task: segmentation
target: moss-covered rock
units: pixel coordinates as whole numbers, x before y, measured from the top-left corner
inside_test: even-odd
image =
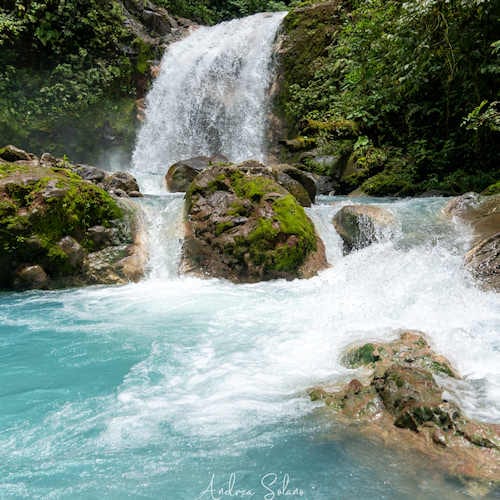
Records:
[[[446,398],[440,381],[448,377],[460,378],[446,359],[433,352],[423,335],[418,332],[408,331],[392,342],[380,343],[373,342],[351,348],[343,355],[342,362],[351,368],[366,367],[357,374],[363,375],[364,384],[355,378],[341,388],[314,387],[309,392],[312,401],[322,401],[335,412],[336,417],[349,424],[356,423],[355,429],[368,437],[373,436],[383,439],[386,444],[403,449],[419,451],[451,473],[464,477],[498,482],[500,470],[500,426],[475,422],[464,416],[458,405]]]
[[[119,202],[103,189],[81,178],[70,168],[26,165],[21,162],[0,164],[0,288],[47,288],[88,283],[85,268],[89,257],[97,249],[91,230],[96,226],[107,228],[117,236],[109,245],[125,245],[127,255],[132,250],[136,229],[134,225],[135,216],[132,209]],[[104,276],[101,282],[107,282]],[[128,280],[123,276],[123,282]]]
[[[313,225],[302,208],[291,194],[276,182],[271,170],[254,162],[248,162],[239,166],[215,166],[204,171],[195,178],[186,195],[186,237],[183,248],[183,271],[229,279],[235,282],[252,282],[280,278],[290,279],[311,276],[327,265],[323,246],[316,233]]]

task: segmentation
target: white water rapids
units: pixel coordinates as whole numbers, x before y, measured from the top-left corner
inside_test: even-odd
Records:
[[[168,165],[184,157],[221,151],[235,160],[265,157],[264,138],[272,43],[283,14],[265,14],[201,29],[169,49],[149,99],[147,117],[138,139],[133,172],[149,195],[142,199],[149,236],[150,261],[147,278],[137,284],[4,294],[0,301],[0,406],[0,498],[126,498],[209,499],[215,496],[202,495],[214,474],[217,487],[223,487],[234,472],[238,487],[258,490],[261,475],[274,472],[289,475],[293,485],[304,489],[304,497],[316,500],[347,499],[465,498],[461,486],[450,481],[439,470],[423,469],[421,455],[390,450],[347,433],[320,404],[311,402],[306,389],[322,383],[340,384],[360,375],[340,364],[341,353],[352,343],[395,339],[401,329],[423,330],[435,351],[447,357],[463,376],[463,380],[445,383],[450,398],[458,400],[469,416],[500,423],[500,317],[498,293],[480,291],[463,267],[463,255],[471,240],[469,228],[442,217],[443,197],[401,200],[324,198],[307,210],[325,244],[330,267],[313,279],[237,285],[221,280],[186,277],[177,275],[182,237],[183,195],[162,192],[161,184]],[[394,230],[378,243],[345,256],[331,220],[342,205],[366,202],[387,208],[397,220]]]
[[[440,214],[444,199],[421,199],[384,202],[398,220],[398,229],[385,241],[344,257],[340,238],[333,229],[332,217],[347,201],[328,199],[308,210],[325,244],[331,267],[312,280],[237,286],[217,280],[204,281],[176,276],[182,237],[182,195],[163,194],[145,199],[150,243],[149,280],[140,285],[138,309],[144,309],[146,300],[154,315],[183,314],[208,325],[182,373],[172,373],[150,388],[140,384],[125,388],[122,401],[137,402],[138,422],[146,415],[149,398],[162,400],[162,394],[170,391],[171,377],[178,381],[178,407],[185,419],[161,414],[173,408],[160,409],[151,419],[174,418],[177,426],[188,426],[201,433],[247,425],[251,415],[266,419],[283,418],[283,412],[310,411],[312,404],[304,399],[304,391],[312,385],[353,375],[339,364],[340,353],[352,342],[395,338],[399,329],[416,329],[427,333],[436,351],[447,356],[467,380],[448,388],[472,416],[500,422],[499,312],[497,294],[479,291],[463,268],[462,257],[470,237],[467,228],[447,221]],[[163,59],[161,73],[148,97],[146,121],[139,135],[134,156],[134,172],[145,190],[164,193],[161,183],[168,165],[185,157],[222,152],[234,160],[264,159],[267,100],[266,90],[270,86],[272,45],[284,13],[255,15],[209,28],[201,28],[182,41],[171,46]],[[156,350],[141,370],[158,363]],[[205,387],[209,389],[207,396],[199,396]]]

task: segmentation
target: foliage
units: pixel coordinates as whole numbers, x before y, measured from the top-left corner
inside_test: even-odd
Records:
[[[378,193],[401,172],[404,176],[392,185],[391,192],[404,192],[409,183],[417,192],[427,189],[431,184],[454,191],[458,186],[451,176],[456,171],[460,171],[460,183],[465,190],[481,188],[487,177],[493,182],[498,176],[498,160],[500,156],[499,107],[500,43],[497,39],[500,4],[492,0],[410,0],[406,2],[395,0],[354,0],[342,3],[341,19],[337,21],[337,32],[326,47],[316,47],[313,60],[308,61],[307,67],[289,67],[291,57],[298,64],[292,49],[284,60],[286,98],[283,107],[288,122],[302,126],[310,121],[329,122],[348,121],[357,123],[360,135],[368,138],[377,147],[389,148],[407,163],[406,168],[390,169],[365,186]],[[305,11],[294,11],[285,22],[289,46],[304,44],[302,30],[309,25],[308,43],[317,35],[318,44],[324,43],[324,22],[316,16],[314,7]],[[316,132],[326,142],[338,141],[338,134],[325,128]],[[304,72],[309,73],[311,78],[303,79]]]
[[[95,160],[97,152],[106,142],[104,136],[117,136],[127,143],[133,135],[134,119],[128,107],[126,127],[113,111],[119,106],[123,114],[123,100],[132,101],[135,94],[135,75],[146,70],[139,63],[140,50],[135,50],[136,38],[126,29],[121,3],[115,0],[55,0],[45,1],[11,0],[0,3],[0,133],[4,142],[11,142],[32,150],[50,149],[57,155],[67,151],[85,161]]]
[[[214,24],[221,21],[228,20],[233,18],[247,16],[258,12],[271,11],[282,11],[286,10],[290,4],[290,0],[279,1],[275,0],[157,0],[156,3],[168,9],[172,14],[193,19],[199,22],[207,24]]]

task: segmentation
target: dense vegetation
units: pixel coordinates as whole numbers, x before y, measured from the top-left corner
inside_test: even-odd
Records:
[[[492,0],[414,0],[404,3],[397,0],[354,0],[350,2],[329,2],[330,10],[315,8],[291,12],[286,21],[289,50],[284,62],[285,82],[281,101],[290,129],[302,136],[302,145],[316,145],[318,154],[332,154],[343,158],[339,176],[344,171],[339,188],[346,192],[361,186],[364,191],[374,195],[409,194],[430,190],[455,193],[473,189],[482,190],[499,179],[500,137],[500,105],[499,101],[500,49],[499,32],[500,4]],[[314,163],[310,155],[303,160],[311,168],[324,173],[324,166]]]
[[[164,6],[170,14],[209,24],[263,10],[293,8],[285,23],[289,51],[283,62],[284,82],[280,102],[291,135],[299,135],[301,148],[315,147],[316,156],[340,158],[334,165],[316,162],[313,154],[296,157],[307,168],[322,173],[338,174],[340,190],[347,192],[360,186],[370,194],[412,194],[428,190],[456,193],[471,189],[481,190],[499,180],[500,110],[499,98],[500,52],[499,30],[500,4],[494,0],[410,0],[360,0],[323,2],[290,0],[154,0],[2,0],[0,8],[0,143],[12,142],[34,151],[48,150],[60,155],[67,153],[80,161],[96,162],[99,151],[118,145],[130,149],[135,133],[135,100],[143,90],[150,63],[161,55],[161,44],[154,46],[131,29],[130,11]]]
[[[125,26],[119,3],[113,0],[70,0],[44,1],[8,0],[1,3],[0,14],[0,134],[3,143],[12,142],[32,150],[48,149],[57,154],[69,153],[88,161],[92,158],[85,155],[105,145],[106,141],[96,141],[96,133],[88,133],[100,129],[100,136],[113,135],[133,135],[133,108],[135,65],[138,51],[133,49],[137,42]]]
[[[206,24],[213,24],[225,20],[250,15],[257,12],[286,10],[290,4],[299,3],[288,0],[278,1],[280,0],[157,0],[157,3],[167,8],[173,14],[190,18]]]
[[[37,151],[48,150],[58,155],[67,154],[81,161],[96,162],[101,150],[116,147],[130,148],[133,142],[136,127],[134,100],[144,93],[150,62],[161,57],[163,38],[158,37],[159,42],[151,45],[151,38],[140,37],[134,27],[145,8],[165,7],[171,15],[183,16],[207,24],[264,10],[284,8],[286,3],[266,0],[150,0],[2,0],[0,4],[0,132],[1,144],[14,143],[27,149]],[[157,36],[153,29],[153,33],[146,27],[147,35]]]

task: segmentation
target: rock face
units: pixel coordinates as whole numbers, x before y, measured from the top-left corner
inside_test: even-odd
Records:
[[[198,174],[204,170],[217,163],[224,163],[229,161],[223,154],[211,157],[201,156],[180,161],[172,165],[169,169],[165,177],[167,189],[172,192],[186,192],[191,183]]]
[[[377,207],[366,205],[350,205],[344,207],[338,211],[333,220],[334,227],[343,240],[344,244],[344,253],[349,253],[354,250],[358,250],[367,246],[377,241],[389,232],[395,221],[393,215],[387,210]]]
[[[63,162],[45,155],[43,159],[31,158],[29,165],[23,160],[0,164],[0,289],[52,288],[97,283],[123,283],[141,278],[145,257],[139,229],[138,208],[130,200],[114,198],[101,188],[77,175],[78,168],[62,168]],[[106,253],[106,272],[96,272],[95,261],[103,261],[102,252]],[[101,182],[103,178],[93,172],[93,182]],[[106,174],[104,178],[114,178]]]
[[[183,248],[182,270],[202,275],[228,279],[234,282],[252,282],[281,278],[289,279],[310,277],[327,265],[323,246],[315,231],[314,226],[294,197],[276,182],[272,170],[255,162],[247,162],[238,166],[218,166],[207,169],[195,178],[186,195],[186,237]]]
[[[355,378],[340,390],[331,390],[319,387],[309,390],[312,400],[322,400],[329,406],[335,409],[340,419],[349,422],[362,422],[362,432],[368,435],[382,436],[391,445],[418,450],[435,460],[452,473],[474,478],[498,481],[500,472],[500,427],[496,425],[479,424],[466,418],[458,406],[444,397],[443,389],[433,376],[460,378],[448,361],[431,350],[423,335],[418,332],[404,332],[399,339],[389,343],[370,343],[349,350],[343,357],[344,364],[351,368],[365,367],[369,369],[368,382],[364,384]]]
[[[473,231],[473,241],[470,249],[465,256],[464,262],[466,266],[484,289],[500,291],[500,195],[482,196],[475,193],[468,193],[459,197],[451,199],[442,211],[448,217],[457,217],[471,226]]]

